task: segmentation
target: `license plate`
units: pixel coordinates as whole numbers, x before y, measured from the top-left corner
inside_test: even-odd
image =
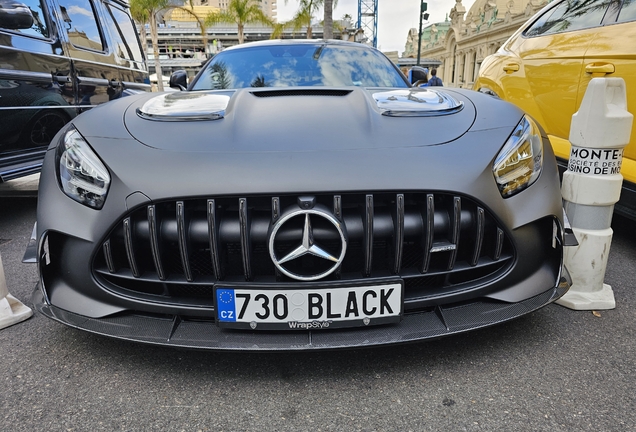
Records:
[[[403,283],[400,281],[388,283],[359,286],[346,286],[315,289],[280,289],[274,288],[270,289],[243,287],[231,287],[217,286],[215,294],[218,326],[232,328],[271,330],[313,330],[373,325],[400,322],[402,313]]]

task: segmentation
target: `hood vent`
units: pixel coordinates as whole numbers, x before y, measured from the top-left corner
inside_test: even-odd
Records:
[[[251,92],[254,96],[263,98],[270,97],[297,96],[345,96],[351,93],[351,90],[318,89],[293,89],[291,90],[288,89],[284,90],[273,90],[259,91]]]
[[[224,118],[226,108],[234,91],[224,91],[192,92],[184,91],[173,93],[165,93],[147,100],[137,111],[138,116],[147,120],[166,121],[187,121],[218,120]]]
[[[382,111],[382,115],[393,117],[423,117],[445,115],[457,113],[463,109],[463,102],[458,101],[449,94],[445,92],[431,89],[417,88],[412,88],[408,89],[404,89],[374,92],[373,96],[378,107]]]

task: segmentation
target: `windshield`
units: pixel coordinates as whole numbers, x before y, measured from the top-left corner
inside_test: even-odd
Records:
[[[374,50],[364,47],[315,44],[300,44],[296,45],[281,45],[244,48],[225,51],[217,54],[200,74],[192,86],[191,90],[232,89],[250,87],[328,86],[397,87],[404,88],[409,87],[399,72],[386,57]]]

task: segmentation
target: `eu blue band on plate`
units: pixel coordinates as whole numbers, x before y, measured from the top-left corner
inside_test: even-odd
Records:
[[[235,297],[233,289],[217,289],[217,316],[219,321],[228,322],[235,322],[236,320]]]

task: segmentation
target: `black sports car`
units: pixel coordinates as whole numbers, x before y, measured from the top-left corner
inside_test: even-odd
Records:
[[[500,323],[538,309],[565,294],[571,282],[562,262],[565,234],[557,167],[548,140],[534,121],[511,104],[468,90],[412,88],[398,69],[378,51],[360,44],[310,40],[255,43],[230,48],[215,56],[191,82],[187,91],[133,96],[105,104],[75,118],[55,138],[48,150],[40,181],[36,242],[41,281],[33,296],[37,310],[54,320],[94,333],[153,344],[224,350],[300,350],[369,346],[434,338]]]

